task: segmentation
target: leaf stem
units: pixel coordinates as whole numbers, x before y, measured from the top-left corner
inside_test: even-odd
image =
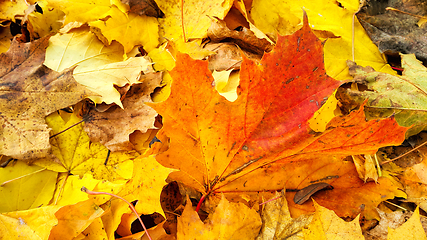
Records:
[[[141,224],[149,240],[152,240],[151,236],[149,235],[148,231],[145,226],[143,222],[133,205],[125,199],[117,195],[111,193],[105,192],[100,192],[88,190],[87,188],[83,186],[80,190],[90,195],[107,195],[118,198],[122,200],[127,203],[133,212],[137,217]]]
[[[201,206],[205,199],[207,195],[203,195],[199,201],[197,207],[196,208],[196,212],[198,212],[200,210]]]
[[[42,168],[42,169],[37,170],[33,172],[20,176],[16,178],[5,181],[4,182],[0,184],[0,187],[2,187],[6,184],[12,182],[16,180],[18,180],[25,177],[38,173],[42,171],[46,170],[46,168]]]

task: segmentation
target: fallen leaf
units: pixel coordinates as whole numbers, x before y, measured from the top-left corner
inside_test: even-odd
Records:
[[[263,226],[259,235],[256,239],[257,240],[284,239],[294,240],[295,239],[303,239],[303,229],[312,221],[313,215],[302,215],[297,218],[293,219],[288,208],[287,200],[286,200],[284,190],[280,193],[276,192],[275,197],[267,202],[262,210],[263,214],[262,213]]]
[[[413,214],[408,220],[408,221],[396,229],[389,228],[389,232],[387,238],[389,240],[408,239],[416,239],[418,240],[427,239],[426,233],[425,232],[421,224],[419,212],[419,208],[417,207]]]
[[[184,2],[184,6],[182,6],[183,1],[176,0],[172,1],[156,1],[161,11],[165,14],[165,18],[159,20],[161,28],[160,35],[161,37],[175,41],[183,41],[184,39],[183,32],[185,32],[186,39],[199,39],[207,37],[207,31],[211,24],[211,18],[216,17],[220,19],[223,19],[233,4],[233,1],[228,0],[214,1],[201,1],[193,0]]]
[[[378,177],[378,172],[375,165],[375,161],[371,155],[363,155],[365,156],[359,155],[352,156],[352,157],[356,167],[358,173],[360,178],[361,179],[365,182],[374,180],[373,181],[377,182],[379,175]]]
[[[94,34],[89,32],[85,27],[73,30],[66,34],[59,34],[52,36],[49,42],[49,46],[46,51],[46,59],[44,64],[48,67],[57,71],[61,71],[66,68],[78,66],[74,69],[73,76],[76,81],[86,86],[99,95],[90,98],[96,103],[100,103],[104,102],[108,104],[115,103],[121,107],[120,95],[113,85],[122,87],[128,84],[138,83],[139,78],[142,72],[146,74],[153,72],[152,64],[148,58],[143,57],[129,58],[123,62],[123,56],[124,52],[122,46],[117,43],[113,43],[109,46],[105,46]]]
[[[174,79],[170,97],[164,102],[151,104],[163,117],[164,126],[157,136],[160,140],[164,134],[171,137],[169,149],[155,158],[163,165],[181,170],[171,174],[170,178],[192,187],[211,198],[215,198],[215,192],[251,194],[261,191],[279,190],[284,187],[298,189],[308,186],[310,182],[333,175],[340,175],[339,180],[334,183],[328,182],[335,188],[327,192],[341,199],[346,196],[352,200],[343,202],[347,206],[326,200],[320,204],[333,209],[340,208],[339,216],[356,216],[362,203],[368,204],[364,212],[369,213],[383,200],[402,194],[389,180],[383,178],[380,186],[364,184],[358,177],[353,164],[343,160],[347,155],[375,153],[379,147],[403,142],[406,128],[398,126],[394,119],[373,120],[366,123],[363,108],[345,117],[335,118],[323,134],[315,134],[310,130],[307,121],[340,83],[326,75],[323,67],[321,41],[313,35],[306,19],[304,27],[291,36],[279,37],[275,49],[264,56],[259,65],[245,58],[240,73],[240,84],[238,88],[238,99],[231,103],[218,94],[213,85],[213,79],[205,62],[191,59],[188,55],[178,55],[175,69],[170,72]],[[354,184],[358,185],[358,197],[354,196]],[[351,186],[343,179],[352,179]],[[192,72],[191,78],[188,69]]]
[[[144,133],[149,129],[154,128],[155,117],[157,116],[157,112],[150,107],[144,104],[146,102],[152,102],[150,95],[156,87],[158,87],[161,81],[161,73],[151,73],[153,74],[143,75],[145,79],[143,83],[135,84],[131,87],[131,90],[126,93],[126,98],[122,101],[123,105],[123,109],[117,106],[113,106],[104,112],[98,112],[94,110],[90,113],[90,118],[84,126],[84,128],[92,142],[99,142],[112,151],[124,151],[133,150],[134,146],[129,141],[129,135],[135,131],[139,130]],[[110,126],[121,126],[118,128],[113,128]]]
[[[123,187],[126,183],[126,181],[119,181],[115,183],[103,180],[94,179],[91,174],[84,174],[81,178],[77,175],[73,175],[61,174],[58,180],[57,185],[58,186],[55,192],[54,203],[59,206],[73,205],[79,202],[85,201],[89,199],[93,199],[96,205],[101,205],[110,200],[112,196],[106,195],[97,195],[95,196],[89,195],[81,190],[82,186],[95,191],[107,192],[117,194]]]
[[[110,202],[112,203],[107,203],[108,205],[107,211],[105,212],[101,218],[103,224],[102,226],[107,239],[114,239],[116,229],[117,229],[122,220],[122,216],[127,213],[131,213],[134,217],[136,215],[130,211],[129,205],[120,199],[114,199]]]
[[[0,213],[7,212],[11,212],[36,208],[43,206],[47,206],[52,198],[56,183],[57,173],[50,171],[38,166],[30,166],[20,161],[15,162],[17,163],[11,164],[4,168],[0,168],[0,185],[7,181],[14,180],[1,186],[0,187],[0,198],[2,199],[2,203],[0,206]]]
[[[58,72],[53,71],[42,65],[45,57],[45,51],[47,47],[49,38],[48,37],[29,43],[19,43],[15,40],[13,41],[9,51],[0,55],[0,95],[0,109],[2,109],[0,116],[0,123],[3,127],[0,137],[0,154],[11,156],[20,159],[27,159],[47,156],[50,149],[49,138],[49,130],[44,121],[45,116],[55,111],[69,106],[76,103],[90,95],[97,95],[78,83],[72,77],[73,69],[64,69],[64,71]]]
[[[57,172],[64,172],[82,176],[89,171],[97,179],[104,179],[112,182],[132,178],[133,160],[139,155],[134,152],[114,152],[110,153],[108,149],[101,144],[91,142],[83,128],[83,122],[68,129],[67,128],[82,121],[74,114],[68,114],[62,111],[61,114],[54,113],[47,117],[46,120],[50,128],[52,128],[52,134],[61,133],[51,138],[52,151],[59,161],[53,161],[47,158],[37,160],[33,163],[38,165]]]
[[[153,50],[159,43],[159,29],[157,19],[149,16],[141,16],[131,13],[127,14],[112,6],[110,12],[110,16],[106,21],[100,20],[88,23],[90,26],[98,28],[101,32],[108,40],[109,45],[114,39],[124,46],[125,53],[131,52],[135,45],[142,45],[147,52]]]
[[[224,21],[219,19],[215,19],[212,24],[209,28],[207,34],[209,39],[215,42],[219,42],[227,38],[230,38],[238,45],[243,49],[259,54],[263,54],[265,52],[270,52],[273,48],[272,44],[265,39],[259,39],[249,28],[244,28],[240,31],[234,30],[229,29]]]
[[[300,27],[298,25],[301,21],[302,11],[306,11],[310,21],[310,25],[312,29],[330,33],[337,37],[326,39],[324,50],[325,68],[328,75],[339,80],[344,80],[350,77],[347,70],[346,60],[353,59],[352,53],[353,43],[352,37],[353,21],[353,14],[357,12],[359,8],[359,0],[343,1],[283,1],[279,0],[273,1],[265,1],[255,0],[252,4],[250,16],[255,26],[257,27],[269,36],[274,36],[277,32],[282,35],[291,34]],[[354,53],[355,61],[364,66],[373,66],[376,70],[393,74],[394,72],[388,64],[384,56],[379,52],[377,47],[372,42],[356,18],[354,20]]]
[[[58,224],[52,228],[49,240],[50,239],[57,240],[55,239],[65,240],[72,239],[77,236],[82,232],[94,221],[104,213],[104,210],[94,203],[95,202],[91,199],[85,201],[77,203],[73,205],[68,205],[63,207],[56,212],[55,215],[58,220]]]
[[[342,219],[337,216],[334,212],[323,207],[315,203],[316,212],[314,214],[312,222],[309,224],[307,229],[303,229],[304,237],[305,240],[314,239],[347,239],[351,240],[358,239],[364,239],[359,223],[359,217],[356,217],[352,222],[346,222]]]
[[[38,1],[36,4],[42,9],[43,13],[40,13],[35,11],[31,12],[28,16],[28,23],[27,28],[31,36],[30,39],[38,39],[46,36],[51,33],[55,33],[59,31],[63,24],[63,20],[65,15],[61,10],[57,9],[48,9],[46,1]]]
[[[110,0],[94,0],[90,1],[68,0],[48,0],[48,6],[55,9],[61,9],[66,15],[65,22],[64,20],[64,25],[74,21],[78,22],[85,23],[98,20],[106,17],[110,15],[113,7]]]
[[[139,157],[134,160],[134,170],[132,179],[128,182],[126,184],[118,194],[124,197],[130,201],[133,201],[137,199],[140,201],[135,207],[139,213],[146,214],[150,214],[157,212],[165,216],[161,206],[160,197],[163,188],[166,184],[166,180],[168,175],[176,170],[164,167],[155,161],[154,156],[149,156],[147,157]]]
[[[242,203],[231,203],[222,196],[221,200],[213,214],[209,216],[207,223],[203,223],[197,214],[192,208],[191,202],[189,198],[187,198],[187,203],[181,217],[178,217],[178,228],[177,239],[254,239],[258,234],[261,224],[261,220],[257,212],[253,209],[251,209]]]
[[[164,14],[161,12],[156,3],[154,0],[121,0],[121,2],[129,6],[129,12],[134,13],[140,15],[145,15],[157,18],[163,18]]]
[[[20,1],[14,2],[16,1],[1,1],[0,4],[0,20],[3,22],[5,20],[15,21],[15,15],[23,15],[28,6],[27,5],[25,2]]]
[[[58,220],[54,214],[62,207],[56,206],[46,206],[42,207],[24,211],[11,212],[7,213],[0,214],[0,235],[4,239],[49,239],[50,231],[54,227],[58,224]]]
[[[424,81],[427,79],[426,68],[419,62],[412,53],[407,55],[401,55],[402,59],[402,67],[405,69],[402,76],[395,76],[385,73],[375,71],[371,68],[365,68],[349,62],[350,72],[354,77],[353,82],[366,86],[368,90],[362,91],[355,89],[340,89],[337,96],[343,103],[360,104],[368,99],[366,106],[366,113],[368,117],[373,118],[394,116],[399,125],[412,128],[407,133],[407,137],[418,133],[427,128],[426,121],[427,117],[426,108],[427,110],[426,96],[427,86]]]

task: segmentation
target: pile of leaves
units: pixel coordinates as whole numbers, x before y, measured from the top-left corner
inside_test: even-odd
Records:
[[[401,55],[401,76],[394,71],[355,17],[363,6],[357,1],[239,1],[221,0],[199,1],[171,1],[97,0],[91,1],[44,0],[38,1],[1,1],[0,76],[0,236],[5,239],[333,239],[401,239],[406,236],[412,239],[427,239],[420,218],[420,211],[427,211],[424,147],[426,123],[426,68],[412,54]],[[133,206],[149,231],[144,231],[131,210]],[[398,160],[394,159],[415,146],[417,150]]]

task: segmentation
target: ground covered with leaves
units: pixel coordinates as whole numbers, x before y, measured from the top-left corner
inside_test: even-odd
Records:
[[[5,239],[376,239],[426,239],[424,214],[427,209],[427,163],[423,161],[427,153],[427,134],[427,72],[424,64],[427,54],[422,38],[426,28],[424,3],[414,0],[394,3],[390,6],[378,1],[241,1],[237,0],[181,1],[94,0],[81,2],[72,0],[12,1],[0,1],[0,164],[0,238]]]

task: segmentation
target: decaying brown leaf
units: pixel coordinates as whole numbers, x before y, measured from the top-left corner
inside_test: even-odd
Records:
[[[50,149],[49,138],[49,130],[44,120],[45,116],[57,110],[74,104],[90,95],[96,95],[84,87],[76,82],[72,76],[73,69],[67,69],[61,72],[57,72],[49,69],[43,65],[45,53],[49,38],[47,37],[30,43],[18,43],[15,39],[12,43],[9,51],[0,55],[0,110],[0,124],[2,127],[0,133],[0,154],[11,156],[15,158],[24,159],[42,157],[46,155]]]
[[[141,132],[145,132],[150,128],[154,128],[155,116],[158,114],[152,108],[144,104],[144,102],[151,102],[150,95],[156,87],[158,87],[161,81],[162,73],[153,73],[146,75],[144,75],[146,79],[143,83],[133,85],[130,92],[126,93],[128,97],[127,97],[122,101],[124,109],[117,106],[114,106],[103,112],[92,111],[90,119],[85,126],[85,130],[93,142],[100,142],[112,151],[117,151],[130,150],[134,148],[132,144],[129,141],[129,135],[136,130],[140,130]]]

